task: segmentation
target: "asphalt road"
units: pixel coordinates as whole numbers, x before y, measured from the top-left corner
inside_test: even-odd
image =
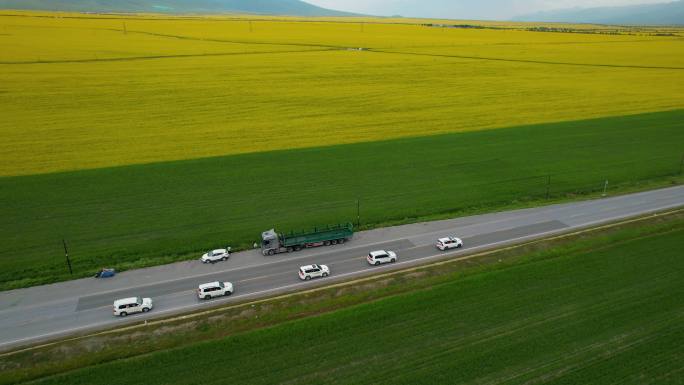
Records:
[[[107,280],[90,278],[0,293],[0,351],[75,333],[140,322],[146,319],[237,301],[268,296],[282,292],[307,288],[360,276],[375,274],[444,258],[459,258],[470,252],[492,248],[580,228],[684,205],[684,186],[671,188],[596,200],[489,214],[386,228],[357,233],[352,240],[344,244],[304,250],[300,252],[266,257],[254,250],[233,254],[228,261],[205,265],[196,260],[125,272]],[[112,315],[113,300],[131,296],[153,297],[155,307],[150,313],[118,318]],[[205,301],[197,300],[194,289],[200,284],[217,280],[231,281],[236,290],[232,296]],[[299,266],[312,263],[327,264],[332,272],[329,278],[300,282],[297,273]],[[378,267],[368,265],[365,259],[367,252],[378,249],[394,250],[398,255],[398,263]],[[464,248],[443,253],[433,246],[437,238],[453,234],[463,239]]]

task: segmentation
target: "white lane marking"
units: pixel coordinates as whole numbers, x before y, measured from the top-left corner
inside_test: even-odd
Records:
[[[462,253],[464,251],[475,251],[503,244],[526,240],[564,232],[569,230],[585,228],[593,225],[646,214],[671,208],[682,207],[682,203],[676,203],[657,208],[648,209],[639,213],[626,214],[606,218],[564,228],[529,235],[496,242],[467,249],[460,249],[457,251],[445,252],[438,254],[380,266],[369,266],[364,269],[338,275],[329,276],[336,279],[359,274],[372,270],[387,270],[386,267],[397,266],[408,264],[441,257],[446,257]],[[96,323],[84,326],[57,331],[1,343],[0,346],[9,345],[32,340],[63,334],[68,334],[74,331],[94,328],[104,325],[110,325],[117,321],[116,319]],[[233,299],[257,296],[275,291],[298,287],[313,284],[317,280],[301,282],[264,290],[228,297]],[[173,313],[210,304],[208,303],[198,303],[154,312],[154,315],[161,314]]]
[[[202,273],[191,276],[158,281],[153,284],[148,284],[124,288],[114,289],[107,291],[98,292],[88,296],[102,295],[122,291],[137,289],[182,280],[200,278],[216,274],[229,273],[274,263],[293,261],[322,256],[336,250],[329,247],[327,249],[315,254],[299,256],[266,263],[253,263],[242,267],[206,273]],[[528,218],[532,216],[543,215],[546,210],[556,208],[563,204],[540,207],[541,212],[526,213],[520,216],[503,218],[486,222],[473,224],[459,227],[458,225],[451,228],[433,231],[372,243],[357,245],[339,250],[341,252],[356,248],[368,247],[405,240],[411,242],[409,238],[422,237],[432,234],[451,232],[456,229],[479,227],[509,221],[516,221]],[[609,200],[617,200],[649,193],[661,192],[668,189],[661,189],[628,195],[578,202],[569,204],[577,206],[559,207],[570,209],[574,207],[589,206],[597,204],[602,204]],[[648,209],[639,213],[626,214],[608,219],[606,220],[611,220],[628,217],[679,206],[681,203],[656,208]],[[515,227],[501,229],[495,231],[504,231],[521,226],[513,226]],[[590,222],[588,224],[599,223],[606,219]],[[672,187],[673,190],[682,187],[680,186]],[[546,222],[542,221],[529,224],[528,225]],[[490,233],[483,233],[475,235],[486,235]],[[581,215],[591,215],[591,213],[585,213]],[[521,209],[522,210],[530,210],[535,208]],[[586,226],[586,224],[578,225],[579,226]],[[485,215],[494,215],[490,213]],[[348,245],[346,243],[340,246]]]

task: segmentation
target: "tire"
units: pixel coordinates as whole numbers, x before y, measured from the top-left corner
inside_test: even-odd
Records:
[[[330,274],[326,273],[323,273],[322,276],[324,277],[326,277]]]
[[[340,244],[345,243],[346,240],[343,238],[341,239],[339,239],[338,242]]]
[[[149,311],[150,309],[146,307],[145,306],[142,310],[143,313],[145,313]]]
[[[395,263],[396,261],[396,259],[392,259],[391,262],[391,263]]]
[[[229,258],[226,257],[221,258],[222,261],[225,261]]]
[[[337,244],[337,240],[332,240],[331,243],[332,245],[336,245]]]
[[[129,314],[128,313],[124,311],[125,312],[120,312],[119,316],[120,315],[121,317],[125,317]]]
[[[203,297],[204,300],[208,300],[212,297],[209,295],[207,295]]]
[[[302,247],[299,245],[297,246],[295,246],[294,251],[300,251]]]
[[[270,256],[271,256],[275,254],[274,250],[270,250],[266,253]]]
[[[287,250],[288,253],[290,253],[294,251],[293,247],[288,247]]]
[[[229,296],[233,294],[233,293],[232,291],[228,291],[224,293],[224,296]]]
[[[462,245],[458,245],[457,248],[458,250],[458,248],[462,248],[463,245],[461,244]]]
[[[305,276],[305,281],[307,281],[311,279],[311,277],[309,276]]]
[[[328,246],[332,243],[330,241],[324,241],[324,246]]]
[[[379,260],[378,262],[377,260],[374,264],[375,266],[379,266],[380,264]]]

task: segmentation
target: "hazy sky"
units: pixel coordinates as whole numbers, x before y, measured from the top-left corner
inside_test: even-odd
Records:
[[[393,15],[439,18],[466,19],[506,19],[515,16],[545,10],[564,8],[627,5],[668,2],[668,0],[304,0],[310,3],[324,7],[346,11],[386,16]]]

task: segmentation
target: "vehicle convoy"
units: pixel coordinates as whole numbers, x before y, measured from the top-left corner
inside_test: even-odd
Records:
[[[450,237],[439,238],[436,244],[437,248],[443,251],[447,249],[457,248],[461,248],[463,245],[463,241],[459,238],[450,236]]]
[[[204,263],[211,263],[219,261],[225,261],[229,258],[232,248],[228,247],[224,249],[216,249],[208,252],[202,255],[201,260]]]
[[[301,266],[299,270],[299,276],[301,280],[310,280],[311,278],[326,277],[331,273],[327,265],[320,265],[314,264],[312,265]]]
[[[228,282],[221,282],[218,281],[199,285],[197,290],[197,294],[199,299],[209,299],[214,297],[231,295],[234,291],[232,283]]]
[[[263,232],[262,235],[261,250],[263,255],[272,255],[285,252],[299,251],[304,248],[333,245],[347,241],[353,234],[353,226],[350,222],[346,224],[330,225],[323,227],[317,227],[310,231],[283,233],[278,233],[273,229]]]
[[[369,253],[366,259],[370,265],[378,265],[388,263],[392,263],[396,262],[397,258],[396,253],[392,251],[379,250],[377,251],[373,251]]]
[[[124,317],[130,314],[142,312],[144,313],[147,312],[153,308],[153,303],[151,298],[132,297],[124,299],[116,300],[113,305],[113,314],[116,316],[120,316]]]

